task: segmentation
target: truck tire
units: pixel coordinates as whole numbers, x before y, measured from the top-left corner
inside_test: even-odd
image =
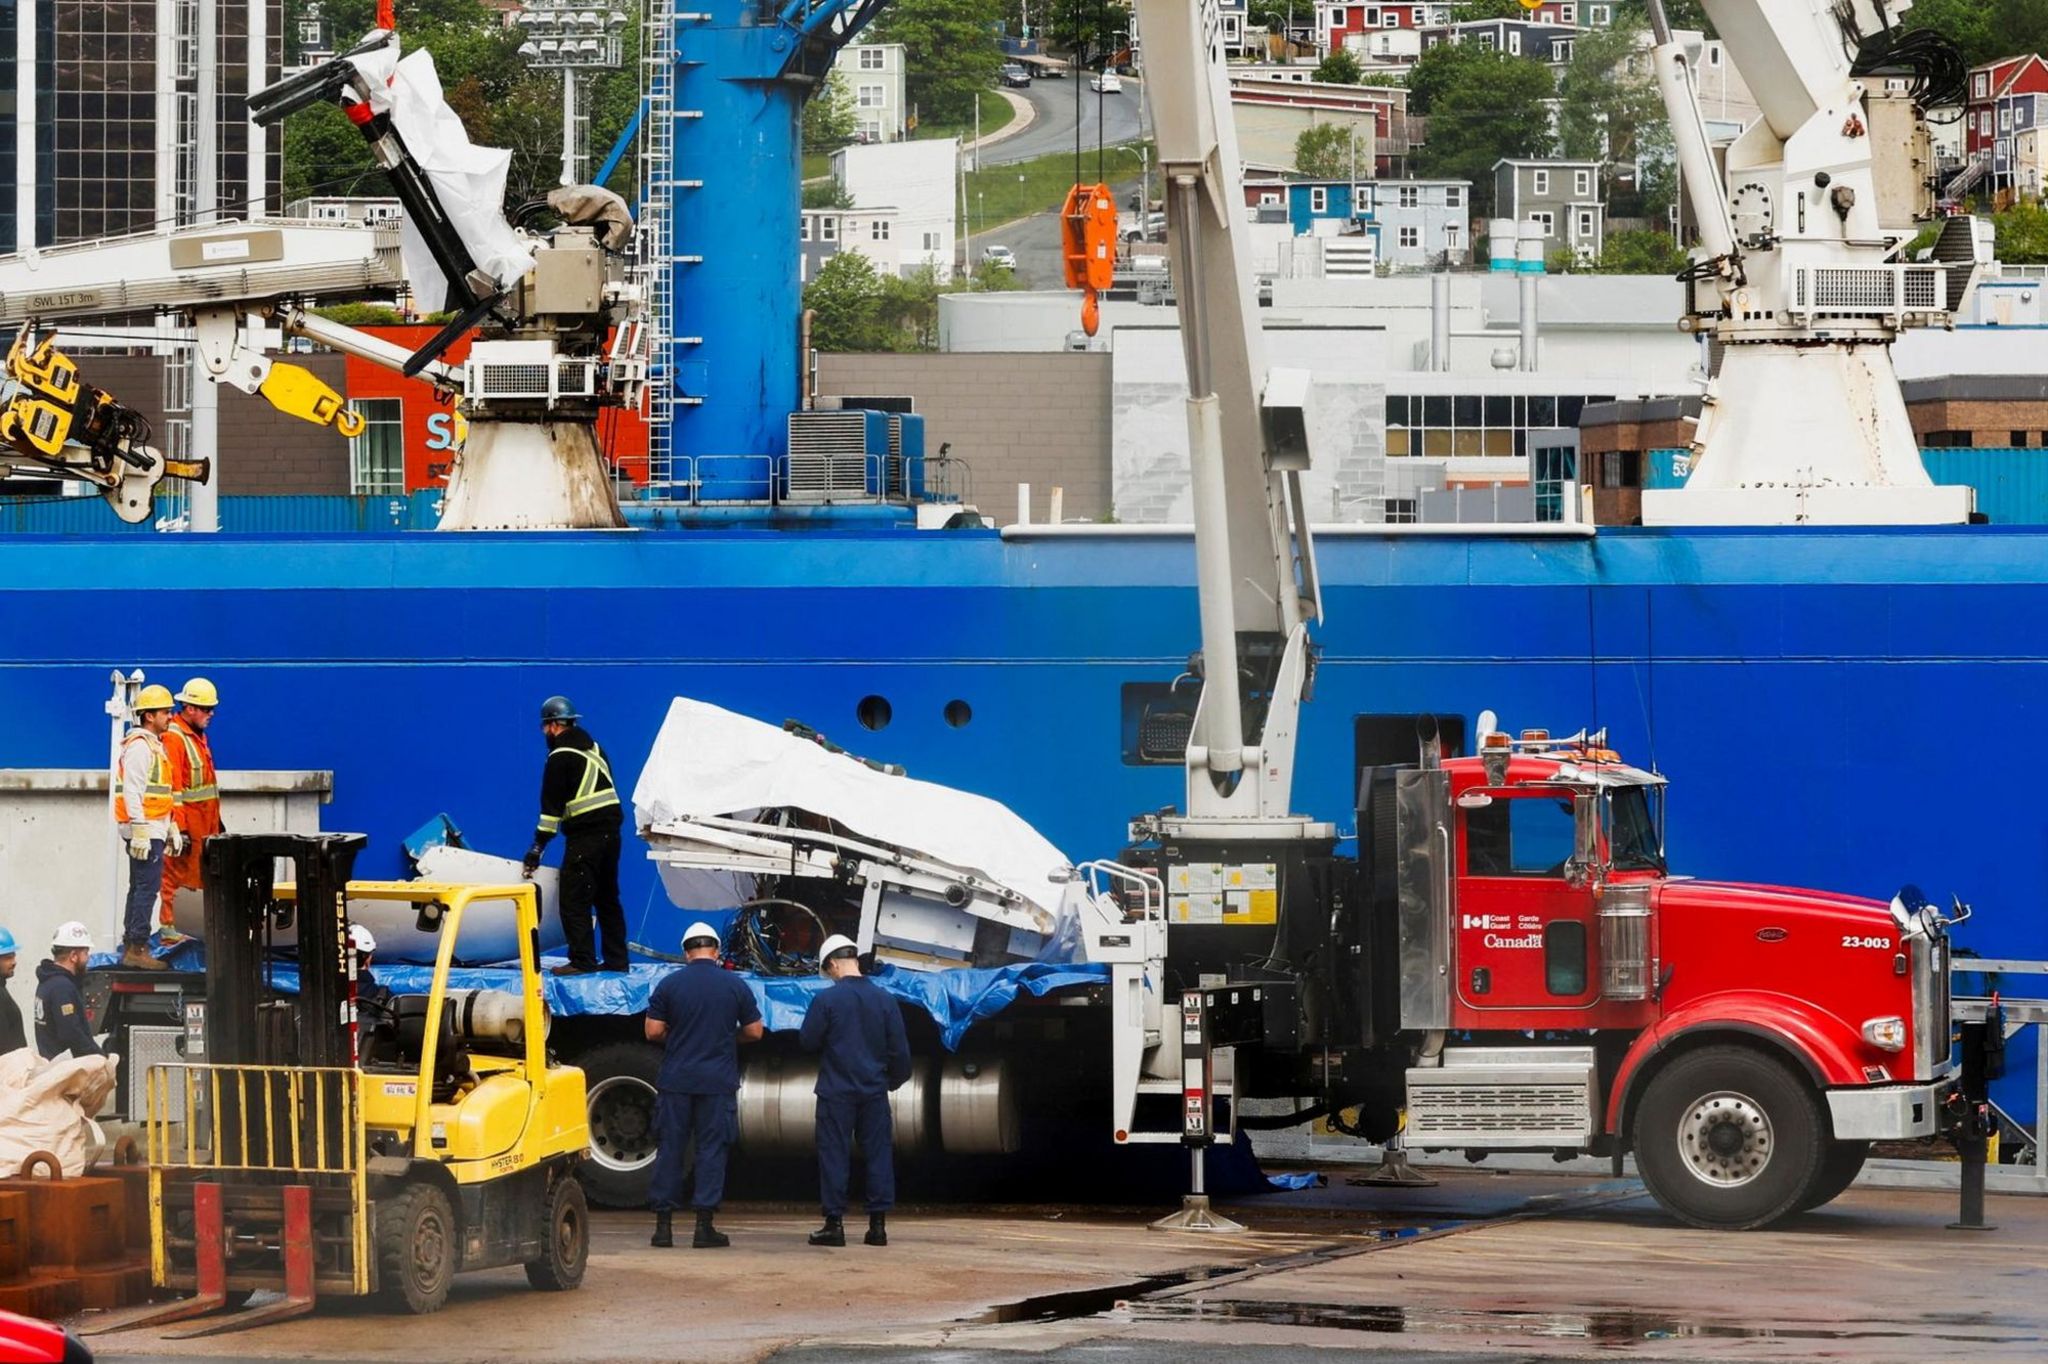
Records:
[[[406,1184],[395,1196],[378,1202],[375,1222],[380,1294],[390,1308],[421,1316],[439,1310],[447,1300],[458,1255],[459,1231],[448,1197],[438,1186],[420,1180]]]
[[[1828,1148],[1827,1122],[1818,1096],[1806,1078],[1764,1052],[1740,1045],[1716,1045],[1682,1055],[1652,1078],[1637,1110],[1632,1143],[1640,1174],[1658,1203],[1679,1220],[1710,1230],[1741,1230],[1763,1227],[1799,1210],[1802,1198],[1815,1188]]]
[[[524,1265],[530,1286],[540,1291],[559,1292],[577,1288],[583,1280],[589,1249],[589,1213],[582,1185],[573,1174],[564,1173],[556,1182],[547,1199],[542,1228],[543,1254]]]
[[[627,1041],[598,1046],[573,1060],[585,1073],[591,1148],[579,1174],[590,1202],[606,1208],[640,1208],[646,1205],[658,1140],[655,1122],[656,1085],[662,1053],[647,1043]]]
[[[1828,1146],[1819,1170],[1799,1204],[1797,1211],[1804,1212],[1820,1208],[1833,1201],[1849,1188],[1865,1163],[1870,1147],[1867,1141],[1831,1141]]]

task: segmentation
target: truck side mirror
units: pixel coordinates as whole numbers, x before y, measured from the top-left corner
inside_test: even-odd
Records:
[[[1598,792],[1581,791],[1573,794],[1574,852],[1566,869],[1567,880],[1576,887],[1599,880],[1600,832],[1599,810],[1600,797]]]

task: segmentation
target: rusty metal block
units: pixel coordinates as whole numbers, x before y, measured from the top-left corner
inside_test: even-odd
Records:
[[[56,1320],[77,1313],[83,1306],[82,1286],[77,1278],[66,1276],[38,1276],[16,1284],[0,1285],[0,1309],[47,1320]]]
[[[26,1172],[39,1166],[55,1174],[55,1160],[39,1154],[30,1158],[20,1176],[0,1180],[0,1192],[19,1192],[27,1195],[30,1263],[36,1267],[66,1268],[101,1265],[119,1258],[127,1247],[126,1193],[121,1179],[86,1176],[77,1178],[35,1177]]]
[[[27,1194],[17,1191],[0,1192],[0,1283],[15,1283],[27,1277],[30,1266],[29,1200]]]
[[[137,1263],[131,1259],[108,1267],[80,1271],[78,1277],[84,1309],[108,1310],[139,1304],[150,1300],[150,1273],[146,1263]]]
[[[125,1245],[130,1250],[148,1251],[150,1243],[149,1190],[148,1167],[140,1164],[115,1164],[94,1167],[95,1175],[119,1180],[124,1188]]]

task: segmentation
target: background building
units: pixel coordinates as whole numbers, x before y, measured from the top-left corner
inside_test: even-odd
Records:
[[[0,218],[0,253],[148,230],[155,225],[274,211],[282,148],[279,129],[257,130],[247,121],[247,95],[277,80],[282,68],[284,8],[280,0],[243,0],[207,7],[217,26],[212,62],[200,62],[199,6],[167,0],[0,0],[0,114],[13,134],[0,158]],[[216,121],[201,127],[202,81],[212,90]],[[202,142],[212,144],[212,173],[201,175]]]
[[[851,44],[840,49],[832,70],[845,81],[854,102],[857,117],[856,134],[863,142],[884,143],[900,141],[906,135],[905,47],[897,43]]]
[[[1601,201],[1600,163],[1593,161],[1503,159],[1495,164],[1495,214],[1497,218],[1539,222],[1544,228],[1546,256],[1567,251],[1583,260],[1598,259],[1605,245],[1605,204]]]

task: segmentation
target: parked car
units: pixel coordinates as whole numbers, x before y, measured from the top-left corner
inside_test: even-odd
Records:
[[[1108,94],[1120,93],[1122,88],[1121,79],[1115,71],[1103,71],[1092,78],[1090,84],[1091,91]]]
[[[1014,270],[1016,265],[1014,253],[1009,247],[999,244],[991,244],[986,246],[981,254],[981,262],[986,268],[995,269]]]
[[[1032,82],[1031,73],[1021,63],[1005,63],[1000,70],[1001,84],[1006,87],[1017,88],[1029,87]]]
[[[1166,213],[1156,210],[1140,215],[1136,211],[1119,214],[1119,234],[1124,241],[1131,242],[1144,240],[1164,241],[1166,233]]]

